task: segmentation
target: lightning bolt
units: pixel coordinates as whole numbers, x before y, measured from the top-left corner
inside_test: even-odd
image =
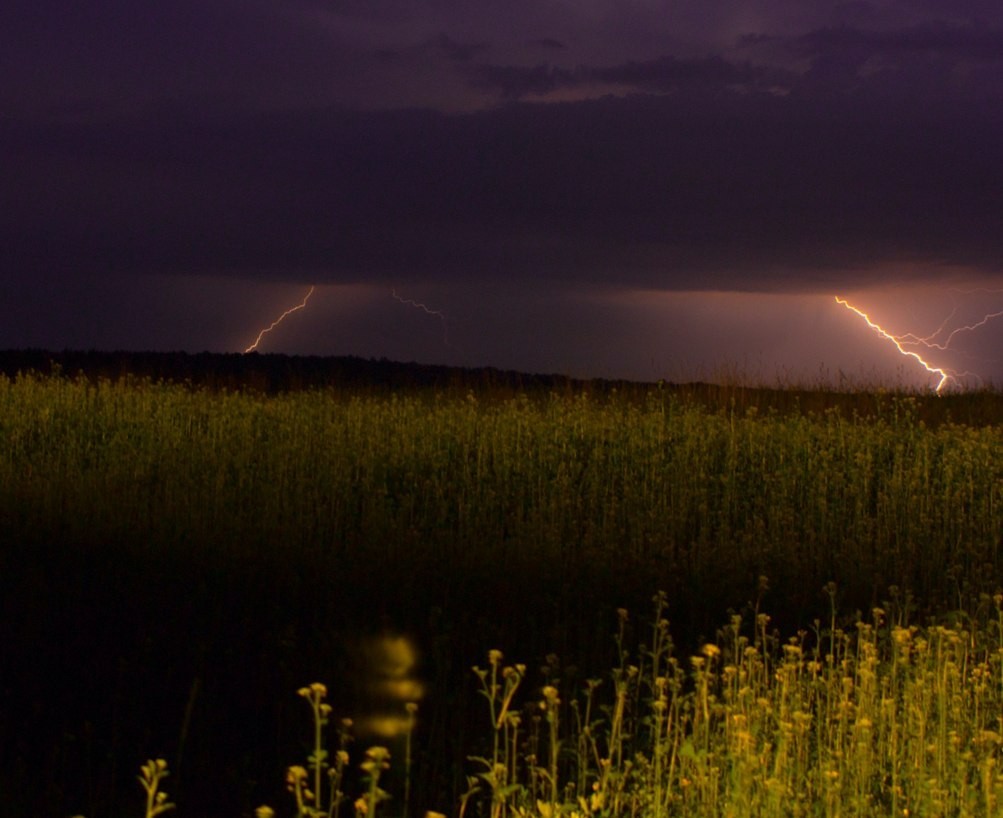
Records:
[[[922,337],[918,336],[912,333],[900,336],[903,340],[910,339],[909,342],[914,343],[921,344],[931,348],[935,347],[939,348],[934,339],[942,334],[951,320],[958,313],[958,304],[955,302],[951,311],[932,334]]]
[[[875,333],[894,344],[900,354],[914,359],[930,373],[939,376],[940,380],[935,389],[936,393],[940,394],[945,385],[957,376],[943,368],[937,367],[926,360],[918,353],[905,347],[906,345],[919,343],[929,346],[931,345],[911,334],[900,336],[891,334],[870,318],[866,313],[839,296],[835,296],[836,302],[860,316]]]
[[[413,307],[422,311],[429,315],[440,319],[443,327],[443,340],[445,345],[449,346],[448,337],[447,316],[441,311],[432,309],[423,303],[410,299],[402,298],[394,288],[391,292],[391,296],[396,300],[403,304]]]
[[[284,312],[266,328],[261,330],[256,339],[244,352],[249,353],[256,349],[265,335],[277,327],[285,318],[294,313],[305,308],[310,297],[315,290],[315,286],[311,285],[308,292],[300,303]]]
[[[928,348],[943,351],[948,351],[956,336],[963,333],[972,332],[986,325],[995,319],[1003,316],[1003,310],[988,313],[975,323],[959,326],[948,332],[947,328],[953,318],[958,314],[959,306],[956,299],[952,296],[954,302],[952,310],[933,333],[923,337],[910,333],[897,337],[904,342],[922,345]],[[965,295],[982,294],[989,294],[996,295],[1003,293],[1001,289],[979,287],[970,289],[958,288],[951,288],[951,292]],[[942,336],[947,332],[946,339],[942,342],[934,340]]]
[[[954,339],[958,334],[977,330],[996,318],[1003,316],[1003,309],[996,312],[987,314],[980,320],[973,324],[959,327],[950,332],[943,344],[939,344],[926,339],[920,340],[929,347],[941,350],[947,350]],[[929,338],[935,338],[941,331],[940,330]]]

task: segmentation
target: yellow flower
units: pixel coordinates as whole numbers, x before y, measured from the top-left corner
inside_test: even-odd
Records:
[[[386,747],[378,746],[374,746],[366,750],[366,760],[360,764],[360,768],[364,771],[370,774],[377,774],[381,771],[389,768],[389,764],[390,754]]]
[[[305,768],[299,765],[294,765],[287,768],[286,781],[289,788],[292,789],[298,785],[306,781],[307,777],[307,772]]]

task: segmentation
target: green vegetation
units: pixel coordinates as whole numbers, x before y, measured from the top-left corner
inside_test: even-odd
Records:
[[[651,638],[634,659],[625,650],[609,678],[589,680],[566,705],[555,679],[524,712],[509,704],[526,671],[522,665],[501,666],[501,653],[491,654],[489,671],[476,669],[491,707],[495,750],[474,782],[473,795],[493,818],[510,815],[755,816],[994,815],[1003,803],[1003,772],[999,767],[1003,730],[1003,595],[986,601],[979,621],[919,628],[876,608],[871,623],[857,622],[850,633],[829,622],[781,641],[770,635],[766,614],[747,624],[738,615],[694,656],[681,664],[674,655],[668,622],[661,616],[667,599],[658,595]],[[618,644],[623,646],[627,613],[622,610]]]
[[[907,623],[904,611],[873,610],[873,622],[857,622],[850,633],[830,621],[782,642],[770,635],[766,613],[747,626],[738,615],[685,664],[674,657],[664,594],[658,594],[650,639],[634,657],[624,648],[628,613],[620,610],[619,663],[608,677],[591,679],[577,689],[562,691],[557,677],[520,702],[527,666],[504,664],[501,650],[489,651],[487,668],[474,667],[489,714],[490,755],[469,759],[474,771],[457,813],[494,818],[636,816],[984,816],[997,814],[1003,803],[1003,595],[984,601],[978,620],[920,627]],[[346,730],[339,731],[339,748],[330,759],[323,730],[332,711],[324,684],[315,683],[298,691],[313,709],[314,743],[307,767],[289,766],[286,778],[298,818],[339,815],[346,795],[341,788],[349,758]],[[378,784],[391,759],[386,747],[371,747],[365,752],[363,792],[354,805],[356,816],[408,815],[408,799],[398,806]],[[155,789],[166,772],[166,761],[148,761],[140,779],[148,795],[147,818],[174,807]],[[275,809],[263,805],[254,812],[260,818],[275,816]]]
[[[281,702],[262,717],[262,701],[342,663],[351,633],[398,629],[414,633],[426,653],[425,674],[438,699],[421,704],[414,749],[394,748],[388,776],[407,770],[403,781],[368,780],[405,798],[379,805],[380,814],[429,809],[489,815],[964,815],[993,814],[1003,793],[996,766],[1003,742],[1003,660],[998,553],[1003,537],[1003,429],[998,397],[654,388],[545,391],[426,388],[384,394],[323,388],[267,395],[130,379],[117,381],[23,375],[0,381],[0,651],[0,683],[20,697],[0,724],[1,786],[43,812],[80,811],[96,818],[119,807],[123,770],[171,745],[172,795],[182,806],[200,778],[225,804],[228,785],[264,773],[263,755],[245,745],[210,782],[212,737],[266,739],[285,758],[300,718]],[[493,652],[475,677],[490,706],[490,730],[475,729],[484,711],[463,670],[492,644],[537,663],[550,649],[577,666],[547,660],[543,679]],[[619,608],[637,609],[660,587],[653,634],[631,659],[628,618],[615,641],[604,637]],[[43,810],[29,787],[29,724],[42,734],[46,786],[59,798]],[[327,758],[316,736],[294,808],[306,816]],[[266,799],[282,814],[276,794],[255,784],[232,794],[245,813]],[[168,807],[158,788],[167,764],[144,767],[149,811]],[[357,769],[337,756],[340,789],[357,793]],[[174,732],[137,731],[163,715]],[[112,704],[76,717],[104,694]],[[351,717],[352,700],[330,701]]]
[[[491,574],[500,560],[517,569],[611,572],[650,566],[658,587],[731,602],[765,573],[778,585],[809,586],[814,600],[822,583],[832,579],[857,598],[896,584],[925,599],[943,594],[945,568],[959,584],[980,582],[986,565],[995,565],[1003,526],[1003,428],[923,423],[918,398],[899,396],[870,417],[847,415],[837,404],[817,414],[705,406],[654,391],[641,401],[581,395],[485,400],[474,393],[361,397],[318,390],[272,396],[209,392],[147,382],[119,383],[22,377],[0,383],[0,496],[10,533],[19,541],[140,542],[153,552],[207,544],[227,558],[285,549],[293,558],[312,551],[358,556],[381,570],[416,561],[431,568]]]

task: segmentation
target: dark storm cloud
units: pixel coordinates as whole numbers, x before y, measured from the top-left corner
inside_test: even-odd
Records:
[[[529,96],[543,96],[563,87],[578,85],[581,81],[574,71],[563,70],[547,64],[529,67],[485,65],[479,67],[477,73],[477,84],[486,90],[497,93],[506,100],[520,99]]]
[[[680,90],[704,89],[716,92],[721,90],[771,85],[790,80],[789,73],[769,67],[754,66],[748,63],[736,64],[718,56],[696,59],[678,59],[672,56],[664,56],[653,60],[635,61],[604,67],[579,67],[570,71],[548,64],[529,67],[485,65],[479,67],[477,76],[481,87],[494,90],[507,99],[544,96],[560,89],[596,86],[607,89],[616,86],[631,92],[660,92]]]
[[[848,266],[861,266],[899,256],[997,267],[1003,246],[999,192],[1003,187],[1003,116],[997,111],[829,102],[733,93],[710,101],[702,96],[609,98],[557,105],[517,105],[462,116],[419,111],[352,113],[334,110],[253,115],[221,122],[181,116],[127,123],[44,128],[4,125],[2,138],[17,161],[0,198],[7,214],[0,239],[19,266],[217,271],[301,277],[306,269],[321,279],[450,278],[489,274],[534,280],[545,277],[673,287],[804,287]]]
[[[749,34],[739,41],[740,50],[762,56],[788,55],[810,60],[810,67],[793,86],[800,92],[808,95],[845,94],[952,98],[956,100],[967,99],[998,100],[1003,93],[1003,29],[989,27],[984,24],[949,24],[942,20],[894,29],[869,30],[847,26],[819,29],[791,38]]]
[[[670,56],[644,62],[630,62],[617,66],[596,70],[591,73],[597,80],[627,85],[639,89],[670,89],[682,86],[703,85],[714,87],[737,85],[747,85],[762,76],[765,72],[748,64],[736,65],[718,56],[691,60],[680,60]]]
[[[436,44],[448,59],[459,62],[466,62],[471,60],[479,54],[486,50],[487,46],[483,43],[459,43],[444,34],[440,34],[436,39]]]
[[[879,54],[885,57],[916,54],[947,57],[955,61],[992,60],[1003,60],[1003,31],[973,24],[951,25],[941,21],[890,31],[870,31],[847,27],[820,29],[798,38],[808,51],[852,50],[868,54]]]
[[[117,115],[172,105],[202,111],[297,107],[329,103],[348,93],[381,47],[391,47],[397,43],[367,40],[347,25],[331,25],[311,8],[300,3],[268,0],[173,0],[168,3],[136,3],[129,0],[104,0],[96,4],[71,4],[41,0],[14,0],[0,5],[0,103],[5,116],[28,115],[46,117]]]
[[[1003,31],[981,24],[952,24],[940,20],[896,29],[883,29],[871,30],[844,24],[837,27],[823,27],[795,37],[783,37],[760,32],[749,33],[739,38],[739,45],[752,47],[785,42],[794,50],[811,55],[843,51],[866,55],[877,55],[891,59],[905,55],[917,54],[948,57],[956,61],[989,60],[1003,60]]]
[[[574,14],[555,4],[453,4],[258,2],[176,2],[139,15],[132,4],[110,3],[100,10],[17,2],[0,12],[0,88],[4,183],[0,188],[2,263],[19,274],[44,271],[197,272],[318,281],[470,280],[479,277],[666,288],[810,289],[830,286],[890,260],[998,269],[1003,253],[1003,110],[1000,84],[1003,29],[946,13],[924,17],[898,4],[844,4],[833,15],[804,3],[796,25],[771,15],[769,4],[723,4],[720,25],[695,5],[585,3]],[[691,39],[688,55],[650,49],[672,27]]]

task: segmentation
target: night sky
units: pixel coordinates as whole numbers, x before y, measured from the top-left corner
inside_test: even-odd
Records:
[[[211,0],[6,1],[0,9],[0,348],[242,351],[285,310],[311,299],[261,340],[258,351],[366,357],[651,380],[874,381],[924,387],[940,382],[834,299],[844,295],[894,334],[914,333],[948,348],[913,347],[934,365],[968,373],[959,384],[1003,383],[1003,313],[971,331],[950,332],[1003,309],[1003,5],[997,0],[885,0],[836,3],[813,0]]]

